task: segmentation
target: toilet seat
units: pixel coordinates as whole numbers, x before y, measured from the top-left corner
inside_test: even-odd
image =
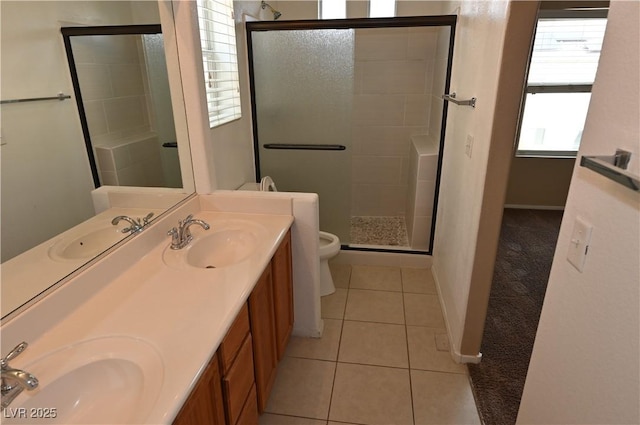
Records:
[[[339,238],[335,235],[326,232],[320,231],[319,234],[319,254],[322,259],[331,257],[335,255],[339,252],[340,248],[340,243]]]

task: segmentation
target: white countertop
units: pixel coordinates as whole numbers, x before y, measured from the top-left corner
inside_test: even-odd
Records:
[[[135,239],[127,243],[110,264],[108,257],[83,272],[79,278],[89,279],[82,290],[69,284],[69,289],[86,293],[77,296],[78,304],[57,312],[58,319],[43,319],[52,321],[50,329],[41,323],[39,331],[31,330],[23,321],[29,319],[32,324],[40,304],[33,306],[27,313],[32,317],[18,318],[8,324],[16,328],[4,332],[3,336],[10,336],[11,343],[19,337],[29,338],[32,332],[35,339],[29,341],[29,348],[11,363],[14,368],[23,367],[37,376],[27,365],[37,364],[36,360],[59,348],[82,341],[111,336],[124,336],[144,341],[155,348],[164,365],[162,383],[154,408],[144,423],[171,423],[258,280],[293,221],[293,216],[284,214],[244,214],[208,211],[198,211],[197,201],[192,200],[188,207],[162,218],[147,238],[134,245]],[[163,260],[163,252],[169,245],[170,237],[162,235],[173,225],[176,217],[183,218],[190,212],[194,212],[194,216],[207,222],[214,228],[219,221],[242,219],[262,225],[263,232],[253,253],[237,264],[218,269],[177,268],[168,266]],[[11,405],[19,406],[30,394],[24,391]],[[195,240],[206,232],[196,226],[191,226]],[[41,314],[48,315],[47,309],[56,309],[43,303]],[[53,306],[60,291],[56,291],[48,302]],[[131,266],[108,272],[127,263]],[[3,354],[11,348],[3,343]],[[132,259],[132,253],[138,253],[139,257]],[[110,272],[116,278],[110,279]],[[41,380],[41,386],[48,385]]]

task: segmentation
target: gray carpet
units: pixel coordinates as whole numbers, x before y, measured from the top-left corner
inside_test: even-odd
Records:
[[[469,366],[471,381],[479,412],[485,425],[510,425],[515,423],[534,341],[562,217],[562,211],[505,209],[481,350],[483,356],[480,364]]]

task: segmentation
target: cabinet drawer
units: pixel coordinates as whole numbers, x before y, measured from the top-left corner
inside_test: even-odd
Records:
[[[228,372],[233,363],[233,361],[241,347],[244,340],[250,329],[248,309],[247,305],[245,304],[239,313],[220,346],[218,352],[220,356],[221,373],[224,375]]]
[[[233,364],[222,380],[225,404],[227,415],[227,423],[231,425],[235,424],[239,418],[247,397],[255,382],[254,373],[252,340],[251,335],[247,335]]]

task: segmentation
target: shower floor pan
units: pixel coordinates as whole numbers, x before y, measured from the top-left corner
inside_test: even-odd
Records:
[[[409,246],[406,226],[404,217],[396,216],[354,216],[351,217],[350,236],[350,246],[373,247],[408,248]]]

